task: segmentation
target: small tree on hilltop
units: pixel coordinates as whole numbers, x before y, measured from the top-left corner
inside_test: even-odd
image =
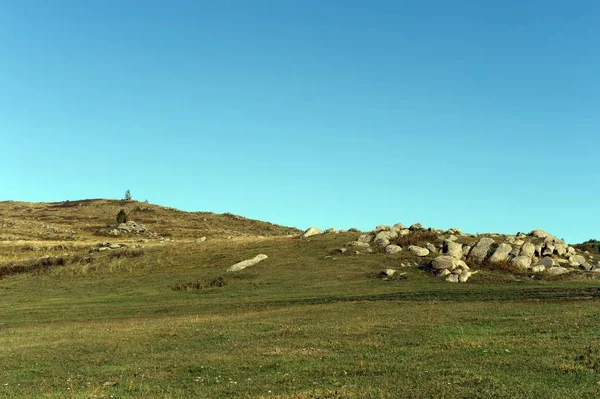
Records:
[[[128,219],[126,211],[123,209],[121,209],[118,213],[116,217],[117,224],[118,223],[126,223]]]
[[[132,200],[131,193],[129,189],[127,189],[125,193],[125,195],[124,200],[126,201],[130,201]]]

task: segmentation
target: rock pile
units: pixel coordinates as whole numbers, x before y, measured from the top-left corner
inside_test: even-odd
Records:
[[[460,229],[438,230],[424,227],[418,223],[407,228],[400,222],[393,226],[379,225],[372,232],[361,234],[356,241],[349,242],[339,252],[346,253],[351,248],[355,254],[382,251],[386,254],[406,257],[405,253],[418,257],[428,259],[432,270],[439,276],[450,282],[466,282],[476,271],[471,270],[466,262],[472,265],[495,264],[502,264],[522,271],[552,275],[566,274],[575,270],[600,272],[600,258],[582,253],[558,238],[543,230],[537,229],[527,234],[521,233],[514,235],[491,234],[479,235],[464,234]],[[404,248],[399,244],[403,236],[413,234],[408,242],[412,244]],[[429,237],[432,242],[423,241],[413,242],[415,237]]]

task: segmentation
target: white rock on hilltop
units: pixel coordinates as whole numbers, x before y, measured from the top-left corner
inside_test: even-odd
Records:
[[[305,238],[320,234],[323,234],[323,232],[321,229],[314,227],[310,227],[303,233],[301,237],[304,238]]]

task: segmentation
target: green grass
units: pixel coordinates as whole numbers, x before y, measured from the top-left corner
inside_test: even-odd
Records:
[[[473,397],[534,398],[597,397],[600,393],[600,343],[598,339],[600,285],[597,280],[567,280],[547,281],[530,279],[501,283],[494,271],[483,271],[466,284],[448,284],[415,267],[398,268],[410,255],[328,255],[359,234],[318,235],[308,240],[284,238],[209,241],[200,245],[180,243],[149,246],[141,255],[117,257],[103,253],[95,254],[92,264],[69,263],[38,274],[16,274],[0,281],[0,396],[10,398],[394,398],[460,398]],[[270,258],[238,273],[224,273],[228,265],[264,252]],[[178,283],[210,282],[221,277],[225,285],[187,291],[172,290]],[[407,273],[405,279],[385,281],[376,275],[388,266]]]

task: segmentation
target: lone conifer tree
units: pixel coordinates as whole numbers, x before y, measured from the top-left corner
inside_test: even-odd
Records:
[[[130,201],[132,200],[131,193],[129,189],[127,189],[125,193],[125,195],[124,200],[126,201]]]

